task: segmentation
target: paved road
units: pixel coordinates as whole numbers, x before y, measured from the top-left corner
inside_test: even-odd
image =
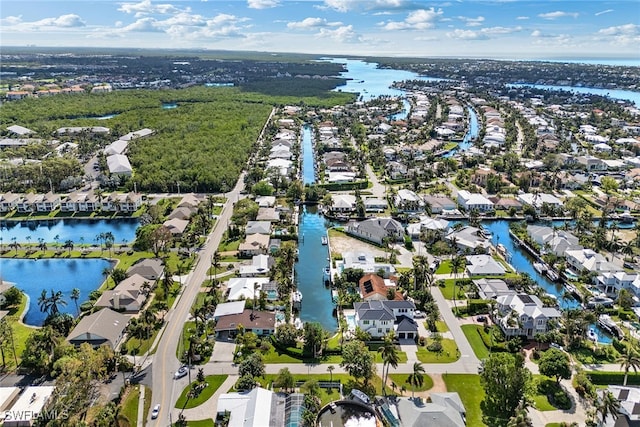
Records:
[[[213,254],[218,247],[233,212],[233,204],[240,198],[240,194],[244,187],[244,172],[239,178],[233,190],[227,194],[227,200],[212,231],[209,235],[203,247],[199,252],[195,267],[189,275],[181,295],[174,308],[167,317],[167,325],[158,344],[156,352],[153,357],[153,383],[152,406],[160,402],[161,409],[157,420],[148,420],[151,426],[165,426],[177,419],[178,410],[173,410],[173,405],[177,398],[177,393],[181,393],[182,387],[177,387],[172,378],[173,373],[179,368],[180,362],[176,356],[176,346],[179,341],[183,326],[189,315],[191,307],[200,289],[201,284],[207,276]]]
[[[384,185],[379,182],[378,178],[373,170],[369,164],[366,164],[365,169],[367,174],[368,180],[374,185],[368,190],[376,197],[381,199],[385,199],[386,190]]]

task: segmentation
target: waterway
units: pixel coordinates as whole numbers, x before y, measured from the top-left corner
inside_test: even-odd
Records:
[[[607,89],[599,88],[593,88],[578,86],[539,85],[537,84],[523,84],[520,83],[508,85],[515,87],[530,87],[538,89],[559,91],[559,90],[572,92],[582,94],[592,94],[622,100],[627,100],[633,102],[636,107],[640,107],[640,92],[636,92],[627,90]]]
[[[76,316],[76,305],[70,297],[72,290],[77,287],[80,291],[80,298],[77,306],[88,300],[90,292],[98,288],[104,280],[102,273],[104,269],[111,266],[111,262],[104,259],[40,259],[42,260],[0,258],[0,270],[2,279],[13,283],[29,297],[28,310],[24,318],[24,323],[35,326],[41,326],[47,315],[39,310],[38,299],[43,289],[49,294],[51,290],[55,292],[62,291],[66,306],[61,305],[58,307],[60,312]]]
[[[96,237],[102,233],[110,232],[115,236],[115,244],[132,242],[135,238],[135,232],[139,224],[139,220],[135,218],[107,219],[85,219],[34,220],[16,221],[0,221],[0,241],[5,245],[11,243],[15,237],[17,243],[27,243],[36,244],[41,237],[48,244],[56,242],[62,244],[68,240],[72,240],[77,245],[82,243],[87,244],[97,243]]]
[[[331,225],[318,211],[316,206],[303,206],[299,223],[299,256],[295,268],[297,288],[303,296],[300,318],[303,322],[319,322],[325,330],[332,331],[337,330],[337,321],[333,314],[333,304],[330,291],[324,286],[323,275],[323,267],[329,263],[328,245],[322,245],[322,236],[326,236],[327,230]],[[302,152],[303,156],[302,169],[303,184],[313,184],[315,180],[315,167],[311,128],[305,125],[302,130]]]
[[[470,107],[467,107],[469,116],[469,128],[462,142],[455,148],[444,155],[443,157],[450,157],[457,152],[466,151],[473,145],[473,141],[478,137],[479,133],[479,125],[477,115],[474,109]]]

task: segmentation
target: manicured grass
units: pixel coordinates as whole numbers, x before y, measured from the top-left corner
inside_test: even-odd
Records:
[[[400,364],[406,363],[408,359],[406,352],[400,351],[398,351],[398,359]],[[382,357],[380,352],[376,351],[371,351],[374,355],[374,362],[377,363],[383,363]]]
[[[423,376],[423,386],[414,388],[407,381],[409,374],[394,374],[390,373],[388,378],[392,381],[398,386],[397,390],[404,385],[407,391],[411,392],[412,391],[420,392],[421,391],[427,391],[433,387],[433,380],[429,375],[425,374]]]
[[[234,240],[222,241],[218,247],[218,252],[237,251],[240,243],[241,243],[241,239],[238,239]]]
[[[8,309],[9,313],[7,319],[11,327],[13,334],[13,339],[15,347],[16,356],[18,364],[21,362],[21,356],[26,347],[26,339],[38,328],[31,327],[24,324],[19,321],[19,318],[26,308],[27,304],[27,296],[23,293],[22,302],[17,306],[13,306]],[[8,368],[14,367],[15,359],[10,355],[8,353],[5,359]]]
[[[477,358],[481,360],[487,358],[489,354],[489,351],[485,345],[479,333],[479,329],[484,327],[480,325],[466,324],[468,325],[462,325],[461,328],[464,333],[474,352]]]
[[[437,332],[444,333],[442,332],[447,332],[449,331],[448,324],[447,326],[446,322],[442,321],[438,320],[440,321],[436,321],[436,326]]]
[[[436,274],[451,274],[452,272],[451,261],[449,260],[443,260],[439,265],[435,273]]]
[[[188,409],[196,407],[207,401],[217,390],[224,382],[227,379],[228,375],[210,375],[205,377],[205,381],[208,385],[200,393],[196,398],[189,398],[188,395],[190,390],[190,386],[185,387],[177,401],[176,400],[175,408],[182,409]]]
[[[561,427],[562,424],[561,423],[557,423],[553,422],[555,423],[549,423],[544,426],[546,427]]]
[[[128,391],[127,395],[121,405],[121,409],[118,416],[118,420],[121,426],[123,425],[127,425],[132,427],[137,425],[138,406],[139,402],[140,388],[145,386],[139,385],[132,388]]]
[[[150,412],[151,404],[153,399],[152,398],[152,389],[146,386],[141,386],[145,394],[144,397],[144,406],[143,419],[146,419],[147,416]]]
[[[464,278],[461,277],[457,279],[449,279],[444,280],[444,286],[439,286],[439,290],[440,289],[445,299],[452,300],[454,299],[454,284],[457,280],[458,284],[455,287],[456,295],[458,300],[465,299],[464,291],[464,287],[461,285]]]
[[[187,421],[187,426],[190,427],[214,427],[215,425],[214,420],[212,419],[205,419],[203,420],[191,421]]]
[[[570,400],[562,387],[560,387],[556,381],[543,375],[534,375],[534,394],[533,398],[536,408],[541,411],[550,411],[560,409],[565,410],[570,408]],[[557,393],[558,394],[566,396],[567,407],[562,405],[564,404],[556,402],[555,404],[548,400],[548,396],[551,395],[553,400]]]
[[[278,349],[273,347],[266,353],[262,353],[264,364],[289,363],[302,363],[304,362],[302,358],[297,358]]]
[[[466,419],[468,427],[481,427],[486,425],[482,421],[482,412],[480,404],[484,397],[484,390],[480,382],[480,376],[471,374],[444,374],[443,378],[449,392],[457,392],[459,395],[466,409]]]
[[[442,342],[443,349],[441,353],[431,352],[425,347],[419,346],[416,355],[419,361],[423,363],[451,363],[456,361],[459,357],[457,345],[453,339],[442,339],[441,344]]]

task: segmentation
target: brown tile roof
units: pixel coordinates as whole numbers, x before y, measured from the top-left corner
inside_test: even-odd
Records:
[[[238,325],[242,325],[245,330],[254,329],[275,329],[275,313],[260,311],[255,311],[252,318],[252,309],[245,309],[242,313],[223,316],[219,318],[216,324],[215,329],[216,332],[235,330]]]

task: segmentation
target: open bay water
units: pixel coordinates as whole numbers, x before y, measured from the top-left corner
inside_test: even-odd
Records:
[[[46,313],[41,312],[37,302],[42,290],[46,290],[49,296],[51,291],[62,291],[66,306],[61,305],[58,307],[60,312],[76,316],[76,310],[75,303],[70,298],[72,290],[77,287],[80,291],[79,306],[88,299],[90,292],[98,288],[104,282],[103,270],[113,265],[110,261],[103,259],[22,259],[0,258],[0,276],[4,280],[13,283],[29,297],[28,310],[23,320],[27,325],[41,326],[46,318]]]

